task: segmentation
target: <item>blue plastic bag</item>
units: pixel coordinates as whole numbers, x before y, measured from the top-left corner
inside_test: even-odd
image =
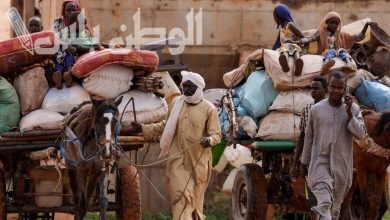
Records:
[[[378,82],[374,82],[362,79],[362,81],[360,85],[355,89],[354,94],[360,103],[372,109],[374,109],[378,112],[390,111],[390,88]]]
[[[259,70],[261,71],[256,71],[251,73],[248,78],[246,82],[243,84],[239,95],[241,100],[239,105],[244,108],[246,113],[255,120],[257,120],[262,117],[268,114],[269,108],[272,103],[275,99],[279,92],[274,88],[272,80],[265,72],[264,70]]]

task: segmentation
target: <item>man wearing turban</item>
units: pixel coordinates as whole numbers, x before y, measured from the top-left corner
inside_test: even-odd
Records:
[[[186,220],[191,219],[202,220],[206,219],[203,213],[204,194],[210,180],[212,163],[211,147],[219,143],[221,139],[221,132],[217,110],[212,104],[203,98],[203,90],[205,86],[204,79],[197,73],[182,71],[182,81],[180,85],[184,94],[177,97],[172,101],[168,115],[168,119],[159,123],[145,125],[141,125],[135,122],[132,123],[133,129],[143,133],[145,139],[154,139],[161,135],[160,141],[161,155],[168,155],[169,159],[167,163],[166,170],[170,192],[173,220]]]

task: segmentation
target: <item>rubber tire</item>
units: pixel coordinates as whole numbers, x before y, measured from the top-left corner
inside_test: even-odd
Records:
[[[4,173],[1,170],[0,172],[0,220],[5,220],[7,219],[6,204],[6,185]]]
[[[240,166],[235,178],[233,188],[231,208],[229,211],[234,220],[245,220],[262,219],[266,219],[267,215],[267,183],[261,167],[255,164],[245,164]]]
[[[135,167],[131,166],[126,166],[119,169],[117,176],[116,191],[116,201],[120,208],[116,212],[116,220],[142,220],[141,205],[141,200],[140,187],[139,176]]]

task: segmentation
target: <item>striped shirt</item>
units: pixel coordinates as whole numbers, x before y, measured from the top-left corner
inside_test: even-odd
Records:
[[[301,121],[300,119],[299,127],[300,131],[306,132],[305,131],[306,126],[308,119],[309,112],[310,108],[315,104],[313,103],[309,103],[311,104],[307,104],[302,110],[301,115]]]

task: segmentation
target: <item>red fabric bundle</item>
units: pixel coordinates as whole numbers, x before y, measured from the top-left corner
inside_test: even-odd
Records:
[[[151,73],[155,71],[159,63],[159,59],[157,54],[153,51],[141,50],[114,49],[113,49],[105,49],[100,51],[88,53],[80,57],[72,68],[72,72],[75,77],[82,78],[88,76],[91,72],[98,69],[106,64],[110,64],[114,63],[121,64],[126,66],[131,67],[135,70],[139,69],[143,70],[147,73]]]
[[[7,78],[10,77],[14,77],[13,71],[18,71],[20,67],[27,66],[40,62],[49,57],[52,57],[57,50],[54,50],[44,54],[41,54],[43,50],[38,50],[44,48],[48,49],[50,48],[54,48],[54,44],[55,34],[53,31],[43,31],[41,32],[35,33],[14,38],[4,41],[0,42],[0,76]]]

